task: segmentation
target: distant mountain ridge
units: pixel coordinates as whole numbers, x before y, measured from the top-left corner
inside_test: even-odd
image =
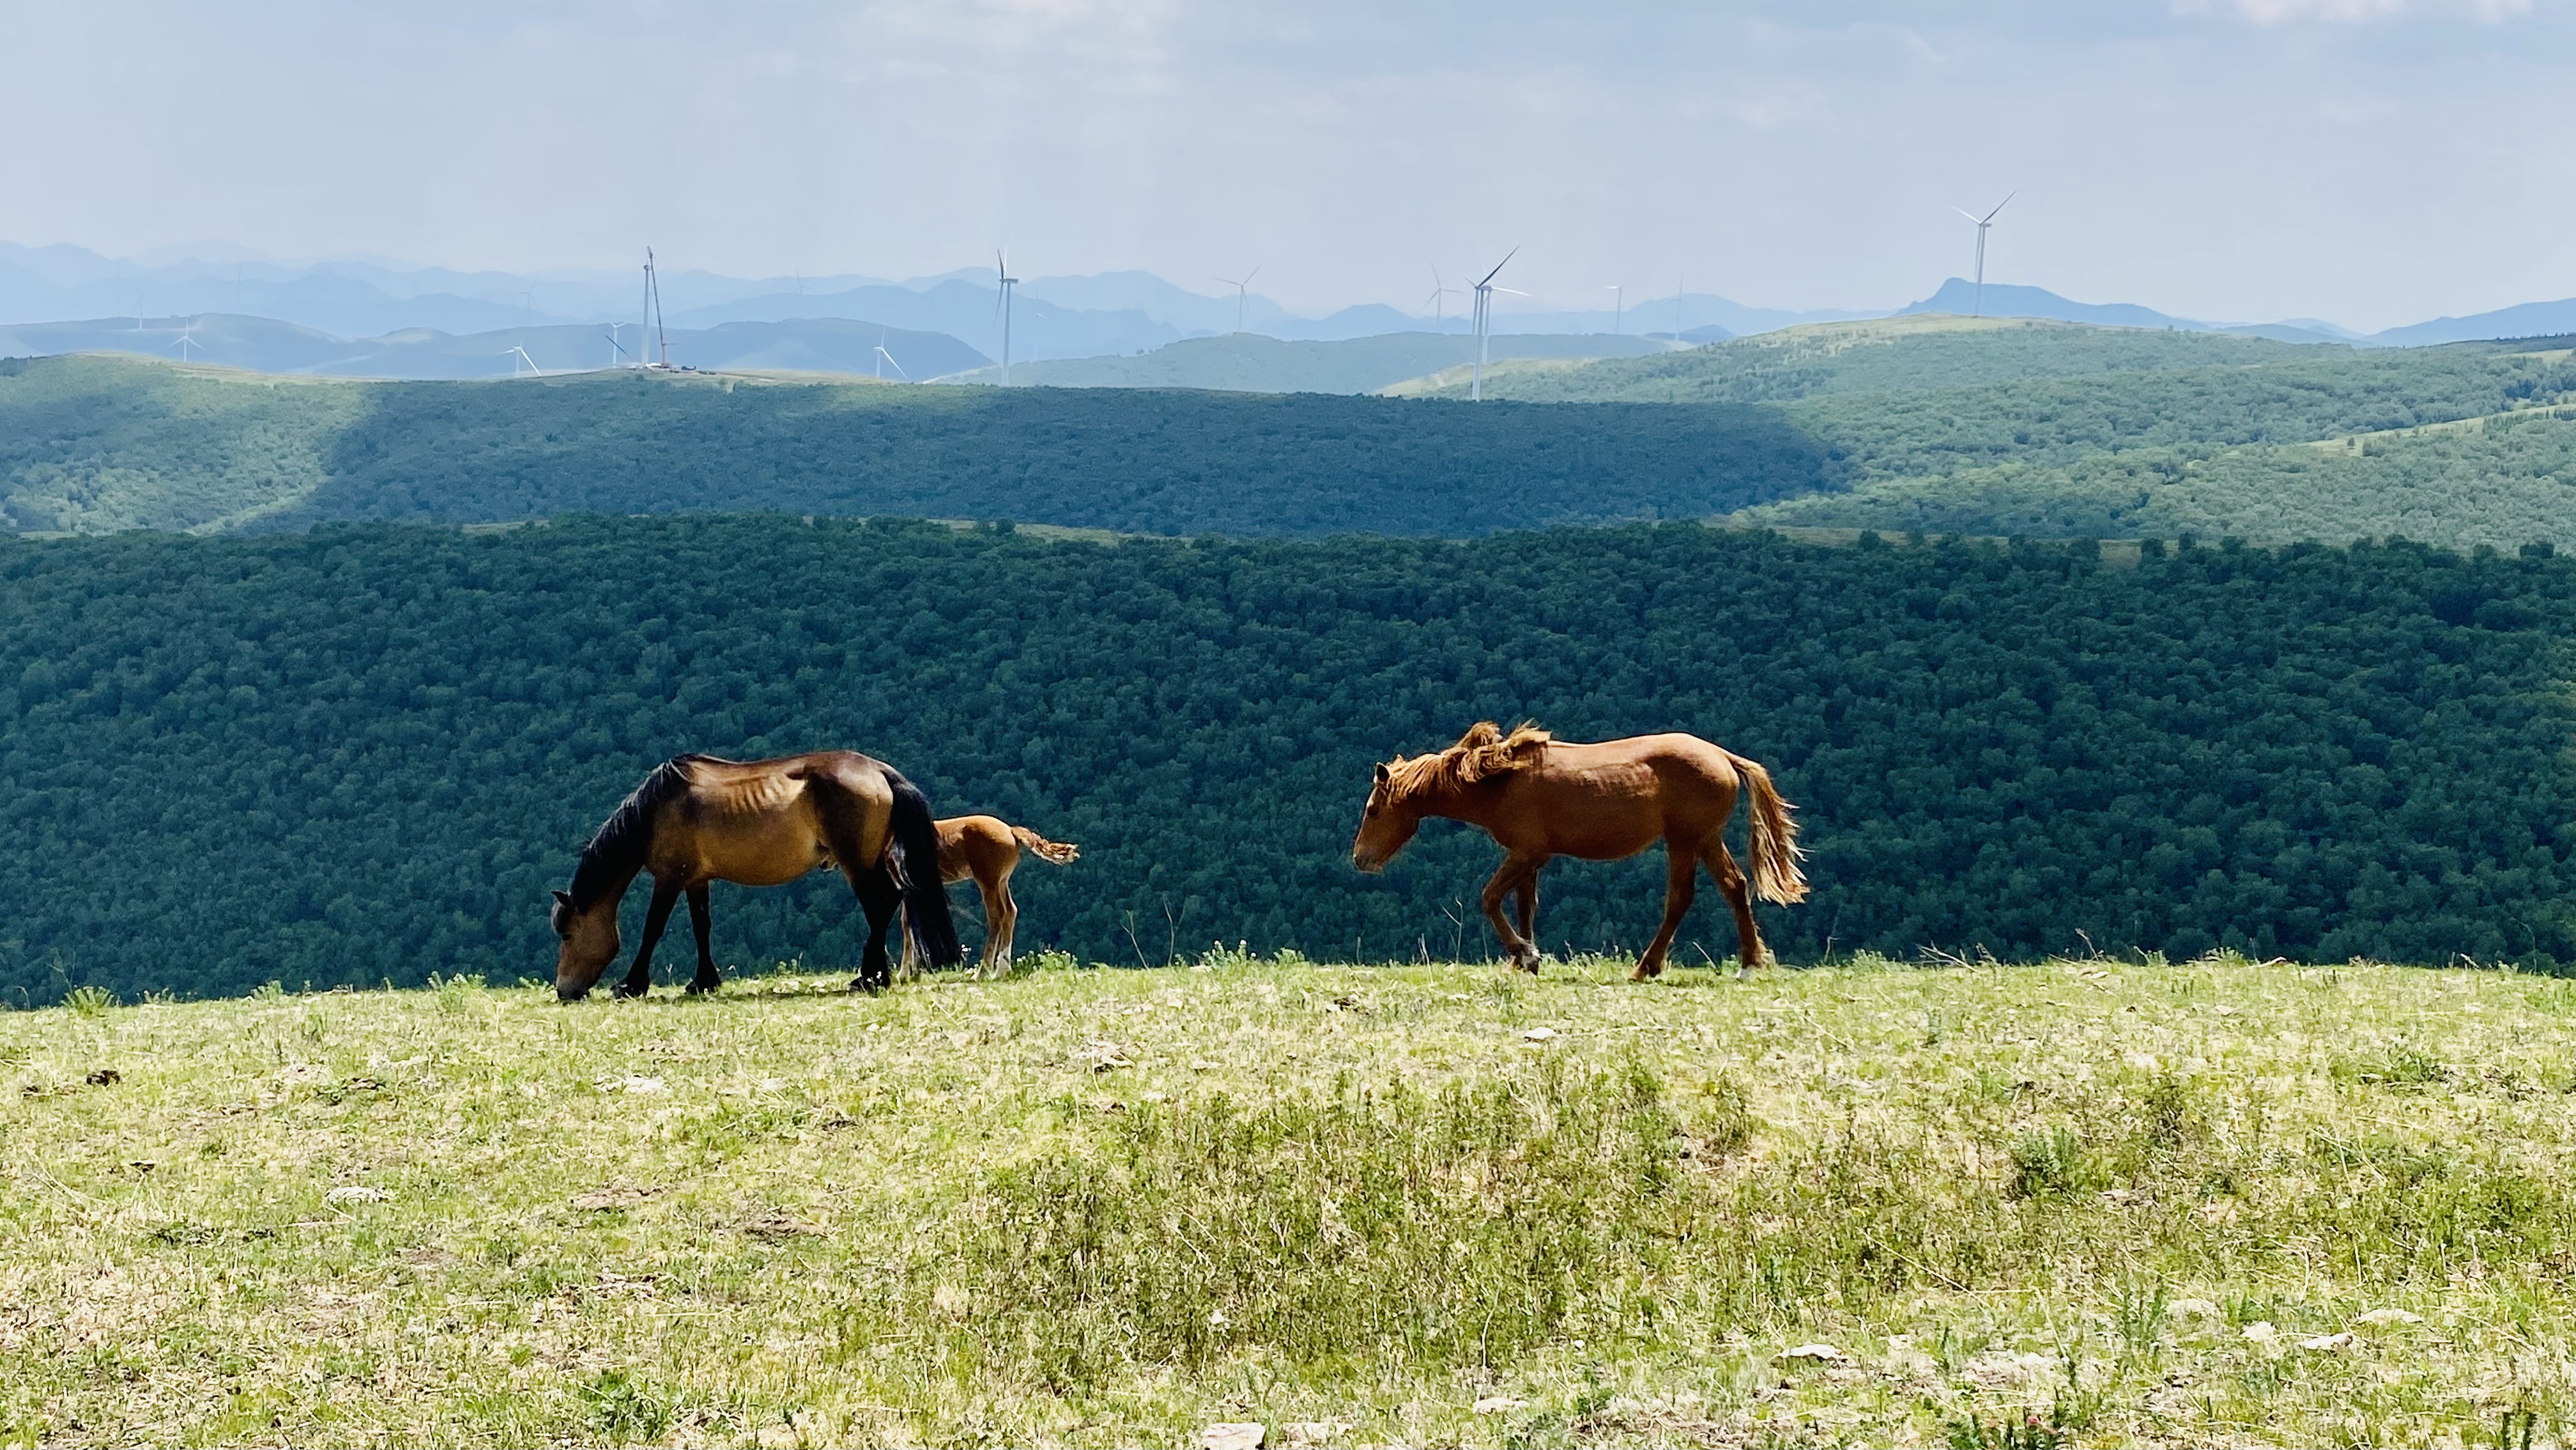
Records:
[[[269,318],[204,313],[190,318],[116,319],[0,327],[0,357],[112,353],[213,364],[269,374],[399,380],[472,380],[516,377],[532,366],[545,373],[596,370],[631,361],[645,346],[630,322],[617,335],[624,352],[612,351],[608,326],[589,324],[538,325],[459,335],[426,328],[405,329],[372,338],[353,339]],[[724,323],[701,329],[669,330],[671,363],[703,370],[809,372],[916,380],[984,367],[991,359],[951,336],[843,318]],[[880,345],[892,362],[878,359]]]
[[[590,271],[520,274],[421,267],[364,259],[281,265],[214,243],[121,260],[69,245],[0,245],[0,326],[62,332],[72,319],[140,320],[222,315],[270,318],[342,339],[381,338],[423,327],[456,337],[634,321],[642,308],[641,272]],[[2463,317],[2444,317],[2366,335],[2311,318],[2245,325],[2209,323],[2130,303],[2084,303],[2026,284],[1988,283],[1981,308],[1973,283],[1950,277],[1931,296],[1889,311],[1768,309],[1682,288],[1660,298],[1638,290],[1608,308],[1496,312],[1495,335],[1614,333],[1704,343],[1823,322],[1942,312],[2235,333],[2286,342],[2410,346],[2576,332],[2576,298],[2528,303]],[[1319,317],[1300,316],[1255,291],[1238,298],[1211,275],[1203,293],[1143,270],[1031,277],[1016,293],[1012,319],[1014,361],[1127,357],[1187,339],[1250,332],[1288,342],[1331,342],[1404,333],[1464,334],[1466,323],[1444,306],[1431,318],[1381,303],[1356,304]],[[837,319],[950,337],[986,356],[1000,355],[1000,321],[990,269],[978,266],[901,281],[859,274],[739,278],[666,265],[661,287],[670,322],[696,332],[733,324]]]

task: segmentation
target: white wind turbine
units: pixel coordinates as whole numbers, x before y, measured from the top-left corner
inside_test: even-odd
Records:
[[[1961,215],[1975,224],[1977,231],[1975,258],[1975,289],[1972,316],[1982,316],[1982,280],[1987,247],[1988,231],[1994,219],[2018,192],[2011,193],[1991,211],[1980,217],[1963,209],[1953,208]]]
[[[1481,401],[1481,376],[1488,362],[1488,339],[1490,334],[1491,296],[1497,291],[1517,295],[1528,295],[1513,289],[1494,286],[1493,279],[1517,253],[1516,247],[1480,280],[1473,285],[1474,299],[1474,330],[1477,346],[1476,358],[1471,376],[1471,401]]]
[[[997,248],[997,269],[998,287],[997,310],[1002,322],[1001,380],[1002,386],[1010,386],[1011,304],[1012,289],[1020,280],[1008,275],[1005,253]]]
[[[523,346],[515,345],[497,355],[513,358],[513,377],[518,378],[531,373],[542,378],[542,370],[527,353]]]
[[[606,338],[612,350],[611,363],[611,370],[621,366],[621,359],[627,355],[626,351],[618,341],[618,333],[622,324],[612,323],[605,326]]]
[[[1605,284],[1605,290],[1614,290],[1614,337],[1622,334],[1624,313],[1624,284]]]
[[[193,334],[200,318],[192,316],[183,330],[178,333],[172,345],[180,351],[183,363],[190,360],[189,349],[204,350],[202,346],[194,343]]]
[[[884,344],[887,333],[882,328],[880,341],[873,351],[872,365],[874,369],[873,375],[881,381],[883,365],[893,365],[900,377],[909,382],[909,375],[892,356]]]
[[[1244,332],[1245,314],[1248,284],[1262,268],[1257,264],[1242,280],[1217,278],[1221,282],[1236,287],[1238,292],[1238,323],[1234,333],[1239,336]]]
[[[1451,295],[1462,295],[1458,289],[1447,288],[1435,264],[1433,268],[1435,279],[1435,289],[1426,300],[1435,307],[1435,332],[1445,334],[1445,297]]]

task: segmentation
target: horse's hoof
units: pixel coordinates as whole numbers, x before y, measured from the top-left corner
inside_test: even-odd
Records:
[[[691,981],[687,989],[688,993],[693,996],[709,994],[717,991],[720,985],[720,979],[700,979]]]
[[[644,997],[649,994],[649,987],[635,987],[622,983],[613,989],[612,995],[614,999],[625,1000]]]
[[[1642,982],[1656,979],[1661,976],[1662,967],[1658,965],[1651,967],[1641,963],[1632,970],[1629,979],[1633,982]]]

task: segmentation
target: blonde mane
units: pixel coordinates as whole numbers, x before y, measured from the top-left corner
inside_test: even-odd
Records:
[[[1506,735],[1494,721],[1480,721],[1466,731],[1455,745],[1436,753],[1410,758],[1399,756],[1388,764],[1390,801],[1399,801],[1424,790],[1453,789],[1534,766],[1552,735],[1531,722],[1523,722]]]

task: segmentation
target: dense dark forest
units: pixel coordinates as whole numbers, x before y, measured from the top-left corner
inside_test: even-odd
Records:
[[[2092,546],[1809,545],[1682,524],[1465,541],[1047,543],[1001,529],[784,518],[578,518],[502,532],[343,524],[289,537],[0,541],[0,991],[37,1002],[90,982],[127,995],[550,971],[544,904],[590,831],[652,763],[685,749],[746,756],[844,744],[885,756],[921,781],[943,813],[990,809],[1085,846],[1080,864],[1023,869],[1021,937],[1106,963],[1158,962],[1220,941],[1369,959],[1488,950],[1471,903],[1494,852],[1472,832],[1434,824],[1384,878],[1356,875],[1345,856],[1373,761],[1442,744],[1475,718],[1535,718],[1571,739],[1686,728],[1772,763],[1810,832],[1814,901],[1763,918],[1791,960],[1854,949],[2201,951],[2222,943],[2269,956],[2576,963],[2576,789],[2563,639],[2576,617],[2576,565],[2551,555],[2179,546],[2113,569]],[[855,916],[838,884],[819,877],[787,889],[717,893],[717,953],[734,964],[850,961]],[[1540,925],[1551,949],[1635,945],[1655,922],[1658,865],[1554,867]],[[1732,937],[1708,892],[1685,935],[1722,958]]]

